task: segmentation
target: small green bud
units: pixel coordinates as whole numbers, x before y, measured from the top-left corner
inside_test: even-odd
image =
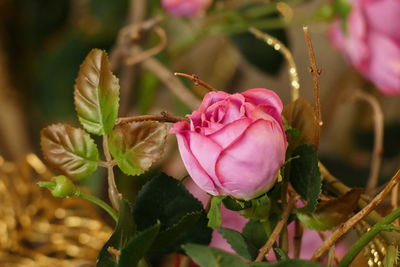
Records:
[[[77,193],[77,189],[73,182],[65,176],[61,175],[59,176],[53,177],[53,181],[42,181],[38,182],[39,187],[44,187],[48,188],[53,196],[56,197],[63,198],[73,196]]]

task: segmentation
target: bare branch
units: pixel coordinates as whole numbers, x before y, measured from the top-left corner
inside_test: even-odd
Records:
[[[331,246],[335,244],[338,239],[346,233],[371,212],[380,204],[391,191],[395,185],[399,182],[400,178],[400,169],[391,179],[382,191],[363,209],[361,210],[347,221],[337,228],[324,242],[316,251],[312,257],[311,260],[315,261],[319,259],[324,253],[328,251]]]

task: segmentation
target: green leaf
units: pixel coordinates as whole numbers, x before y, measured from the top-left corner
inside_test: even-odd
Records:
[[[119,101],[119,88],[118,79],[112,74],[106,52],[98,49],[92,49],[89,53],[81,65],[75,85],[74,90],[74,98],[76,111],[80,122],[87,131],[93,134],[100,135],[104,135],[110,133],[114,125],[118,115]]]
[[[234,230],[233,229],[225,228],[221,227],[217,229],[218,231],[229,244],[236,253],[246,259],[251,261],[255,259],[258,253],[258,251],[256,247],[247,240],[246,239],[241,233]]]
[[[122,251],[121,253],[120,260],[118,266],[121,267],[132,267],[137,266],[138,262],[144,257],[156,238],[159,232],[160,228],[160,223],[158,222],[154,225],[141,232],[137,233]]]
[[[226,208],[234,211],[238,211],[252,207],[251,206],[251,201],[248,201],[238,200],[228,196],[223,199],[223,203]]]
[[[132,215],[130,204],[126,200],[122,199],[119,206],[120,207],[118,221],[117,225],[113,233],[110,238],[103,247],[100,252],[97,261],[97,267],[111,267],[118,266],[116,260],[115,256],[111,254],[108,250],[111,247],[121,252],[127,245],[130,239],[134,236],[136,229],[133,216]]]
[[[312,145],[302,145],[294,149],[293,156],[299,156],[299,158],[295,159],[291,162],[290,177],[290,181],[293,187],[296,191],[303,199],[307,201],[307,210],[312,213],[315,209],[321,192],[322,181],[321,183],[321,177],[318,165],[318,157],[316,151]]]
[[[243,230],[243,234],[245,238],[254,244],[257,249],[261,248],[266,242],[268,237],[265,230],[263,223],[256,221],[250,220],[246,225]]]
[[[287,254],[281,249],[277,247],[273,247],[273,249],[279,261],[286,260],[290,259],[289,258]]]
[[[94,173],[98,167],[99,155],[97,147],[90,135],[80,128],[75,128],[65,124],[54,124],[44,128],[41,132],[41,149],[44,157],[52,168],[58,171],[62,174],[75,180],[81,180],[88,177]]]
[[[242,259],[237,256],[233,255],[221,250],[212,248],[205,246],[193,244],[189,244],[182,246],[187,255],[199,265],[202,267],[223,267],[227,266],[232,267],[247,267],[247,264],[242,261]]]
[[[347,220],[351,215],[356,208],[361,195],[364,190],[361,188],[354,188],[342,196],[330,200],[324,201],[319,202],[317,206],[315,211],[311,213],[306,210],[301,209],[297,210],[296,214],[299,220],[308,228],[314,230],[320,231],[324,231],[329,230],[339,225]]]
[[[263,222],[268,220],[270,211],[271,209],[271,201],[266,193],[262,196],[251,200],[251,207],[245,210],[240,211],[241,214],[247,218],[254,220]]]
[[[271,263],[263,262],[253,263],[249,264],[249,267],[323,267],[323,266],[319,264],[314,262],[296,259],[290,259],[288,260],[280,261],[275,263]]]
[[[214,229],[218,228],[221,224],[222,223],[221,212],[221,204],[223,200],[226,197],[222,196],[214,196],[211,198],[210,207],[210,208],[208,212],[207,217],[209,219],[208,226]]]
[[[161,226],[160,233],[153,249],[160,254],[172,251],[179,251],[182,244],[190,242],[193,243],[206,244],[210,243],[212,230],[207,227],[207,221],[205,212],[201,203],[188,192],[181,182],[164,174],[161,174],[145,184],[137,196],[136,204],[133,211],[138,230],[144,230],[160,220]],[[169,243],[159,251],[159,245],[160,240],[164,240]],[[175,236],[171,234],[177,233],[181,232]]]
[[[133,122],[120,125],[113,130],[109,137],[109,148],[112,155],[115,159],[120,169],[127,175],[140,175],[149,169],[153,163],[160,159],[164,151],[166,139],[168,132],[168,126],[164,123],[153,121],[144,121],[140,122]]]
[[[193,212],[189,213],[182,217],[180,221],[176,224],[172,226],[160,233],[152,247],[152,249],[159,250],[169,245],[178,239],[181,235],[183,233],[191,229],[197,223],[200,218],[201,214],[202,216],[202,211],[195,211],[197,212]]]

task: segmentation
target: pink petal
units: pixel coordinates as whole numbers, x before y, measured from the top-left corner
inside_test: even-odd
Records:
[[[247,128],[251,123],[251,120],[247,118],[242,118],[244,119],[237,120],[231,123],[226,125],[222,128],[208,136],[211,139],[216,143],[218,144],[224,149],[230,145],[235,140],[242,135],[242,134]]]
[[[189,126],[187,122],[178,122],[173,127],[170,132],[176,134],[178,143],[179,150],[184,164],[189,174],[196,184],[205,191],[209,193],[214,195],[218,195],[219,193],[215,186],[213,181],[196,159],[193,155],[189,146],[188,131]]]
[[[373,1],[365,2],[362,7],[363,7],[366,21],[368,21],[369,31],[378,32],[387,36],[388,37],[399,40],[400,41],[399,21],[400,15],[400,1],[396,0],[379,0],[377,1]]]
[[[223,91],[214,91],[207,93],[204,97],[202,102],[198,110],[200,111],[204,111],[209,107],[215,103],[225,99],[229,97],[230,95],[230,94]]]
[[[245,97],[246,101],[250,102],[255,105],[269,105],[275,107],[275,108],[279,114],[281,113],[283,109],[283,105],[281,100],[277,94],[273,91],[268,89],[260,88],[254,88],[241,93],[244,97]]]
[[[198,162],[213,181],[216,186],[220,187],[220,183],[215,173],[215,164],[222,150],[220,146],[211,139],[207,137],[194,132],[187,132],[188,140],[190,149],[193,155],[197,159],[197,163]]]
[[[222,187],[225,192],[239,199],[250,199],[265,192],[272,187],[276,180],[279,168],[281,167],[285,159],[286,144],[285,137],[282,133],[279,125],[274,121],[258,120],[248,127],[246,131],[240,137],[221,153],[216,166],[216,172],[222,184]]]
[[[369,69],[366,73],[372,81],[384,94],[400,95],[400,43],[397,43],[390,39],[385,36],[378,34],[374,33],[369,36],[369,42],[371,50],[371,58],[369,64],[370,65]]]

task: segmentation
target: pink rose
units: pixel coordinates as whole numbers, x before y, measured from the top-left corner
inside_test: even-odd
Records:
[[[188,17],[194,17],[199,16],[205,13],[206,10],[211,3],[211,0],[162,0],[162,5],[165,10],[171,14],[175,16]]]
[[[175,124],[170,132],[177,135],[178,144],[182,159],[189,174],[197,185],[203,190],[213,195],[228,195],[238,199],[249,200],[266,192],[275,184],[279,170],[285,160],[285,153],[287,146],[286,137],[281,118],[282,103],[279,97],[271,90],[258,88],[248,90],[242,93],[230,94],[220,91],[207,93],[198,110],[187,116],[191,122],[182,121]]]
[[[400,32],[398,26],[400,19],[400,0],[353,0],[348,2],[351,4],[351,11],[347,19],[347,31],[345,31],[342,22],[337,19],[333,24],[330,31],[330,37],[334,45],[339,49],[343,51],[355,68],[375,84],[379,90],[385,94],[400,95]]]

